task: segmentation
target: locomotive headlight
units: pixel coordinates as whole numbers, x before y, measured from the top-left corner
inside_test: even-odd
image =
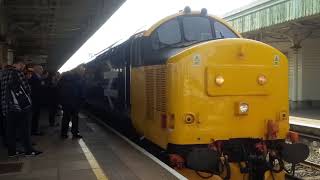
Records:
[[[237,102],[235,105],[235,113],[238,115],[247,115],[249,111],[249,104],[245,102]]]
[[[245,114],[248,113],[249,109],[249,105],[245,103],[241,103],[239,106],[239,111],[241,114]]]
[[[267,83],[267,79],[266,76],[262,75],[259,75],[257,80],[258,84],[263,85],[265,85]]]
[[[225,80],[224,79],[221,75],[217,75],[219,76],[216,76],[215,83],[219,86],[223,85]]]

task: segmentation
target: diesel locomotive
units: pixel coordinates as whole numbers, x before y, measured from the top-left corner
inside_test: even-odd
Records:
[[[284,162],[295,164],[306,159],[310,150],[304,145],[297,142],[296,134],[289,132],[288,84],[288,61],[285,55],[278,50],[264,43],[243,38],[222,19],[207,14],[207,9],[195,12],[186,7],[183,11],[165,18],[156,23],[151,27],[133,35],[124,42],[116,43],[102,52],[92,61],[87,64],[86,84],[88,104],[103,111],[111,117],[128,117],[137,133],[166,151],[173,166],[190,168],[198,173],[203,172],[209,173],[219,176],[223,179],[284,179]],[[118,118],[120,126],[123,118]]]

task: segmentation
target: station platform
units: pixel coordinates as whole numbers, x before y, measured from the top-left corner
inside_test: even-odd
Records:
[[[164,164],[155,161],[151,157],[135,147],[124,139],[120,137],[111,130],[100,125],[83,114],[80,114],[80,131],[84,139],[75,140],[70,138],[63,140],[59,137],[60,127],[51,128],[47,127],[48,122],[42,121],[43,126],[41,128],[46,134],[40,137],[31,137],[36,144],[36,148],[45,152],[37,157],[30,157],[8,158],[4,148],[0,148],[0,179],[7,180],[130,180],[165,180],[186,179],[174,171]]]
[[[316,137],[320,137],[320,130],[319,132],[320,126],[320,110],[318,109],[310,109],[306,110],[302,110],[291,112],[291,115],[289,121],[291,130],[302,133],[310,135],[314,135]]]
[[[290,119],[290,124],[292,125],[296,125],[308,127],[313,128],[318,128],[319,130],[320,126],[320,119],[311,118],[299,117],[295,116],[291,116]]]
[[[303,109],[295,110],[290,112],[290,115],[294,117],[301,117],[311,119],[315,119],[320,120],[320,109],[312,108],[310,109]]]

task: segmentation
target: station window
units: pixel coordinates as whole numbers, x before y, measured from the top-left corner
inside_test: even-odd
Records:
[[[217,39],[230,38],[238,38],[238,36],[226,26],[223,24],[217,21],[215,21],[214,24],[215,31],[216,37]]]
[[[210,22],[208,18],[200,17],[196,17],[192,16],[190,17],[184,17],[182,21],[183,23],[183,28],[185,36],[185,39],[188,41],[203,41],[213,39],[211,26]]]
[[[152,45],[154,49],[158,49],[163,47],[181,42],[181,34],[178,20],[177,19],[173,19],[169,21],[160,26],[154,34],[153,33],[152,40]]]

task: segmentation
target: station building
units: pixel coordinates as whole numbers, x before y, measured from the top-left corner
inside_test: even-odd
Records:
[[[237,31],[241,32],[244,37],[264,42],[281,50],[289,58],[289,72],[288,76],[289,80],[289,94],[290,106],[292,110],[307,109],[320,107],[320,85],[319,81],[320,69],[320,0],[260,0],[242,8],[233,11],[223,16]]]

